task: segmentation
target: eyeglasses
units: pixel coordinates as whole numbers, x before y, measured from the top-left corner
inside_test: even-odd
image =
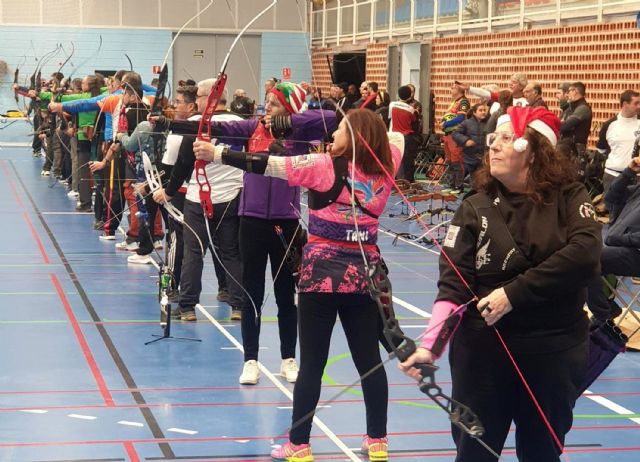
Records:
[[[497,139],[501,144],[507,144],[512,143],[515,138],[515,134],[511,132],[495,132],[487,135],[486,140],[486,144],[489,148]]]

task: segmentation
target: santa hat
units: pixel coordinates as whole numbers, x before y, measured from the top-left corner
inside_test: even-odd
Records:
[[[560,121],[557,115],[542,107],[528,107],[509,107],[506,114],[499,117],[497,122],[497,126],[510,122],[512,125],[515,136],[514,144],[514,148],[517,152],[521,152],[525,151],[528,145],[528,141],[522,137],[527,127],[530,127],[548,139],[552,146],[556,147],[560,131]]]
[[[282,82],[275,85],[269,92],[274,94],[287,110],[290,114],[303,112],[307,109],[306,100],[306,91],[299,85],[288,82]]]

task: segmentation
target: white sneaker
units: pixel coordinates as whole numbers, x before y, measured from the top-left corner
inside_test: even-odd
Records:
[[[297,379],[299,370],[298,366],[296,362],[295,358],[288,358],[282,360],[280,370],[280,374],[284,377],[287,382],[291,383],[295,383]]]
[[[239,379],[239,384],[250,385],[255,385],[259,382],[260,373],[257,361],[255,360],[249,360],[244,363],[243,371]]]
[[[154,248],[157,250],[159,250],[163,248],[163,242],[162,240],[158,240],[153,242]]]
[[[79,197],[79,193],[76,191],[70,190],[72,191],[68,192],[67,196],[72,199],[75,199]]]
[[[110,234],[101,234],[99,237],[100,240],[106,241],[115,240],[115,236]]]
[[[137,264],[150,264],[154,261],[150,255],[141,255],[136,254],[129,256],[127,259],[128,263]]]
[[[130,242],[128,242],[125,240],[115,244],[115,248],[118,250],[123,250],[134,251],[138,250],[140,244],[136,241]]]
[[[50,171],[46,170],[42,170],[41,172],[41,176],[50,176]]]

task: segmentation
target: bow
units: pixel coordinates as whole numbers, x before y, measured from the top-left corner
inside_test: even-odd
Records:
[[[75,66],[71,72],[68,77],[68,80],[71,81],[74,74],[78,69],[82,69],[91,59],[95,59],[98,55],[102,47],[103,42],[103,38],[101,34],[99,37],[99,41],[98,48],[93,52],[88,55],[86,59],[82,61],[79,65]]]
[[[26,61],[26,55],[27,54],[23,55],[23,59],[16,67],[14,73],[14,78],[13,83],[15,88],[14,89],[14,96],[17,106],[19,103],[19,94],[17,86],[19,83],[19,70],[21,66],[23,66]]]
[[[238,42],[242,36],[253,24],[276,4],[278,0],[273,0],[271,3],[250,21],[245,26],[239,33],[233,41],[221,66],[221,68],[209,94],[206,107],[202,115],[199,126],[197,136],[197,140],[212,142],[211,129],[211,125],[212,119],[219,101],[223,94],[227,79],[226,68],[232,52]],[[206,172],[206,168],[207,162],[200,160],[196,160],[194,166],[195,177],[200,189],[199,196],[204,213],[208,219],[213,218],[213,205],[211,201],[211,187]]]

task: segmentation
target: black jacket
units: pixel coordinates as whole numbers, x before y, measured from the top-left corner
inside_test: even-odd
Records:
[[[610,188],[607,193],[605,199],[611,207],[610,214],[612,218],[612,222],[605,240],[606,244],[612,246],[630,247],[640,249],[640,185],[630,185],[635,179],[636,175],[631,169],[627,168],[612,183]]]
[[[574,143],[586,145],[590,134],[592,119],[592,111],[590,106],[583,97],[575,102],[571,102],[566,114],[566,118],[562,121],[560,129],[561,139],[572,139]]]
[[[526,353],[559,351],[574,346],[586,338],[588,322],[583,309],[586,296],[586,282],[600,270],[601,227],[595,220],[595,213],[585,186],[576,182],[555,190],[541,207],[522,194],[513,194],[500,187],[489,194],[491,200],[500,199],[497,207],[517,247],[531,266],[515,276],[505,274],[504,279],[494,278],[491,288],[480,282],[484,264],[491,263],[503,269],[510,255],[501,255],[501,236],[492,236],[491,216],[483,219],[472,204],[471,196],[465,199],[455,214],[443,245],[444,250],[478,297],[486,296],[494,289],[503,287],[514,309],[497,323],[497,327],[514,350]],[[472,296],[445,258],[441,256],[437,300],[448,300],[458,305],[469,302]],[[472,304],[464,313],[463,326],[476,330],[489,328]]]

